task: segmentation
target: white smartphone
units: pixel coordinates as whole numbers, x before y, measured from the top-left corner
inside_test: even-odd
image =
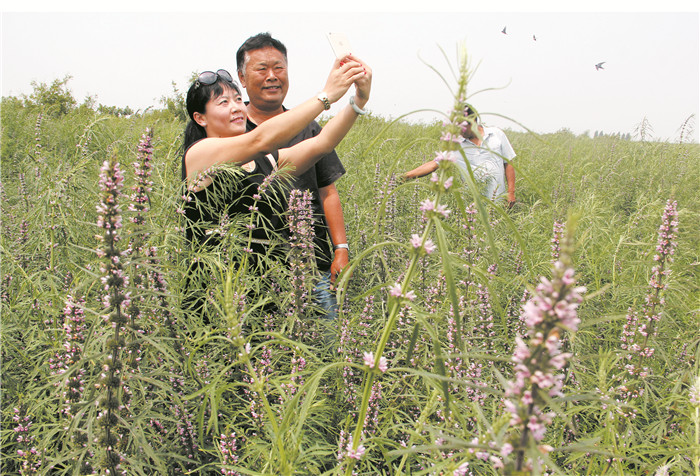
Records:
[[[327,35],[328,39],[336,57],[337,58],[342,58],[346,56],[351,53],[350,44],[346,36],[342,33],[329,32]]]

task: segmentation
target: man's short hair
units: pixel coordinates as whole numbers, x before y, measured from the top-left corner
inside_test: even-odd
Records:
[[[251,51],[267,47],[273,47],[282,53],[286,62],[287,58],[287,50],[284,44],[271,36],[269,32],[265,32],[250,37],[241,45],[236,54],[237,67],[238,73],[243,73],[245,68],[246,54]]]
[[[480,118],[478,112],[473,109],[471,105],[466,105],[464,111],[465,116],[474,120],[474,122],[478,124],[480,122]]]

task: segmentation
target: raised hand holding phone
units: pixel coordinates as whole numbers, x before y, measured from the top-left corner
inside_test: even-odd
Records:
[[[327,37],[340,66],[345,65],[344,60],[352,62],[356,61],[362,64],[364,71],[363,76],[355,81],[356,91],[356,95],[351,98],[351,105],[359,115],[367,113],[362,108],[369,98],[369,94],[371,87],[371,83],[372,73],[371,69],[358,58],[352,55],[350,43],[345,34],[336,32],[328,32]]]

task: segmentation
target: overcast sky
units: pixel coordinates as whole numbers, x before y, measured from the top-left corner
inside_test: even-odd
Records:
[[[455,86],[450,67],[456,67],[458,46],[464,45],[476,70],[469,85],[470,101],[483,113],[493,112],[508,117],[541,134],[567,128],[576,133],[599,131],[629,133],[646,117],[656,138],[677,142],[681,125],[693,114],[697,142],[700,95],[700,10],[694,1],[637,1],[633,10],[621,8],[614,2],[571,2],[575,11],[565,10],[555,2],[528,2],[528,10],[509,2],[482,2],[477,9],[463,1],[421,2],[420,6],[389,8],[394,2],[350,2],[357,13],[335,10],[325,2],[198,2],[208,10],[196,12],[175,2],[120,1],[106,8],[67,1],[14,3],[2,0],[2,96],[31,94],[31,81],[49,83],[70,74],[69,88],[80,103],[89,95],[103,105],[140,109],[159,105],[159,97],[172,94],[172,81],[183,91],[192,73],[223,68],[235,72],[235,51],[247,37],[266,30],[285,43],[289,51],[290,90],[285,104],[290,107],[315,94],[323,85],[333,57],[326,35],[329,30],[346,33],[354,53],[369,63],[375,73],[369,108],[377,115],[394,118],[423,108],[447,112],[453,104],[450,88]],[[485,117],[490,124],[520,130],[516,123],[495,116]],[[411,114],[407,120],[432,120],[438,113]],[[449,88],[428,65],[440,72],[449,83]],[[594,66],[605,61],[602,71]]]

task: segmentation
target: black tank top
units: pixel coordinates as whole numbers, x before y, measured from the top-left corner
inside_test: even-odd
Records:
[[[233,232],[242,244],[249,242],[254,252],[265,253],[270,241],[275,239],[284,228],[281,215],[285,209],[284,196],[280,180],[275,180],[261,195],[260,187],[266,177],[270,175],[276,167],[278,156],[276,151],[267,156],[255,159],[242,167],[227,164],[210,169],[211,184],[198,191],[187,190],[184,195],[187,199],[184,207],[186,220],[185,230],[188,241],[195,246],[217,247],[226,234]],[[182,159],[182,178],[186,179],[185,152]]]

